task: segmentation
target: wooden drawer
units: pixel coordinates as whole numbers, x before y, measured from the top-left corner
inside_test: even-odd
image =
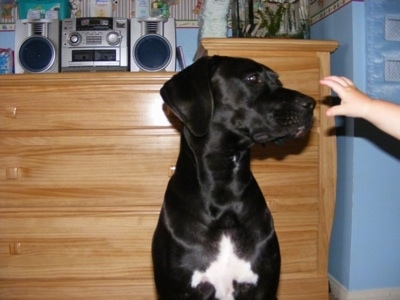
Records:
[[[133,295],[146,292],[150,299],[155,299],[154,294],[151,257],[151,240],[158,216],[158,211],[151,211],[147,209],[130,210],[126,208],[120,210],[111,207],[88,210],[83,209],[77,210],[73,209],[60,211],[52,209],[42,211],[12,210],[0,210],[0,298],[5,299],[12,298],[12,286],[16,290],[29,291],[29,298],[35,299],[35,290],[41,293],[41,299],[46,298],[51,295],[56,299],[62,298],[65,292],[75,296],[80,295],[88,296],[84,289],[90,290],[97,289],[95,293],[90,296],[101,295],[101,298]]]
[[[76,293],[80,291],[79,287],[99,286],[101,282],[109,288],[110,295],[118,295],[117,288],[126,289],[126,296],[130,293],[136,294],[136,289],[146,291],[151,300],[154,295],[151,255],[151,240],[158,217],[158,210],[151,210],[147,207],[139,207],[135,210],[124,208],[106,207],[104,208],[69,209],[59,210],[52,208],[46,210],[8,209],[0,209],[0,282],[7,283],[7,287],[14,286],[32,291],[31,285],[35,282],[37,290],[41,285],[46,293],[45,286],[52,287],[50,295],[59,291],[67,291],[73,287]],[[283,213],[274,215],[281,245],[282,257],[282,280],[297,280],[300,274],[312,274],[316,267],[317,213]],[[0,284],[0,296],[5,287]]]
[[[58,281],[0,281],[0,299],[15,300],[75,300],[82,300],[86,299],[91,300],[108,300],[112,299],[125,300],[157,300],[154,284],[142,283],[133,285],[131,280],[116,280],[108,281],[104,280],[80,281],[56,280]],[[311,300],[308,297],[303,300]],[[319,300],[322,298],[315,298],[315,300]]]
[[[180,140],[179,133],[173,130],[142,130],[116,133],[102,132],[96,134],[89,132],[82,136],[54,136],[47,132],[38,132],[33,136],[18,136],[17,131],[10,135],[0,137],[0,207],[48,207],[139,206],[143,205],[160,207],[164,196],[165,189],[178,155]]]
[[[0,297],[6,299],[86,299],[90,298],[103,299],[156,299],[152,274],[151,259],[151,240],[158,216],[158,212],[146,209],[133,211],[125,208],[118,210],[112,207],[100,209],[59,210],[49,209],[47,211],[7,210],[0,211]],[[320,291],[317,295],[308,294],[304,299],[323,299],[325,285],[321,280],[313,279],[309,265],[315,265],[316,258],[315,242],[313,249],[309,249],[305,242],[310,234],[315,241],[316,231],[315,221],[309,224],[310,217],[303,214],[290,215],[286,214],[276,218],[277,227],[286,227],[278,232],[282,250],[282,277],[279,299],[300,299],[298,292],[308,286],[311,291]],[[292,285],[297,292],[290,296],[290,290],[285,288]],[[320,287],[313,286],[317,281]]]
[[[86,210],[82,209],[78,211],[73,209],[60,211],[52,209],[30,212],[26,210],[17,211],[13,210],[1,211],[0,228],[7,228],[7,231],[2,230],[0,234],[1,245],[0,250],[0,280],[29,279],[47,280],[66,279],[70,280],[109,279],[152,280],[151,260],[150,253],[152,236],[158,216],[158,211],[120,209],[110,208]]]
[[[1,90],[2,96],[0,100],[0,130],[43,130],[66,129],[124,129],[158,127],[171,127],[171,123],[164,111],[163,104],[159,91],[165,81],[171,77],[174,73],[162,73],[163,75],[150,74],[147,78],[142,75],[118,73],[118,77],[110,73],[99,73],[98,81],[93,81],[93,77],[89,77],[84,73],[76,73],[64,74],[39,74],[21,77],[17,75],[5,77],[2,83]],[[68,82],[75,80],[73,86]],[[18,82],[18,78],[24,79]]]

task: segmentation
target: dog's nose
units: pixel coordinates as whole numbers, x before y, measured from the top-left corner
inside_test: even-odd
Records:
[[[307,96],[302,96],[297,99],[297,103],[301,106],[308,110],[312,110],[314,109],[316,105],[316,101],[312,98]]]

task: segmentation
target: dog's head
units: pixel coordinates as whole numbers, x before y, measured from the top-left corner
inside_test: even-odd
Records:
[[[261,143],[270,142],[278,142],[290,138],[295,138],[305,135],[312,123],[315,100],[299,92],[284,88],[278,78],[277,74],[269,68],[250,59],[218,56],[201,58],[166,82],[160,91],[165,102],[175,114],[184,124],[194,136],[200,137],[207,134],[211,126],[222,126],[233,132],[243,135],[255,142]]]

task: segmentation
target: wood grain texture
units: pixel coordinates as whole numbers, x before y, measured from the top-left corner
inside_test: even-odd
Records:
[[[163,105],[159,92],[160,88],[174,73],[74,73],[19,75],[3,75],[0,81],[0,215],[0,299],[156,299],[153,281],[150,251],[152,234],[156,224],[165,189],[178,155],[180,124]],[[314,300],[328,299],[327,256],[334,205],[336,168],[335,137],[329,133],[333,125],[332,120],[325,118],[326,106],[321,102],[329,90],[319,86],[318,80],[329,73],[329,53],[338,45],[334,42],[249,39],[205,39],[203,53],[242,56],[254,58],[276,70],[285,85],[313,96],[318,102],[315,113],[315,121],[310,133],[305,139],[293,141],[281,146],[256,146],[252,151],[252,168],[273,214],[282,252],[282,273],[279,294],[279,300]]]

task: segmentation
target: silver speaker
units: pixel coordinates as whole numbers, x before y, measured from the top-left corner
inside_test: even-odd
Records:
[[[15,31],[15,73],[59,73],[59,39],[60,31],[58,19],[24,19],[22,20],[16,20]]]
[[[175,21],[173,18],[166,19],[160,18],[152,18],[138,19],[134,18],[130,20],[130,35],[131,39],[130,52],[130,72],[145,71],[151,72],[162,71],[169,71],[174,72],[176,63],[176,44]]]

